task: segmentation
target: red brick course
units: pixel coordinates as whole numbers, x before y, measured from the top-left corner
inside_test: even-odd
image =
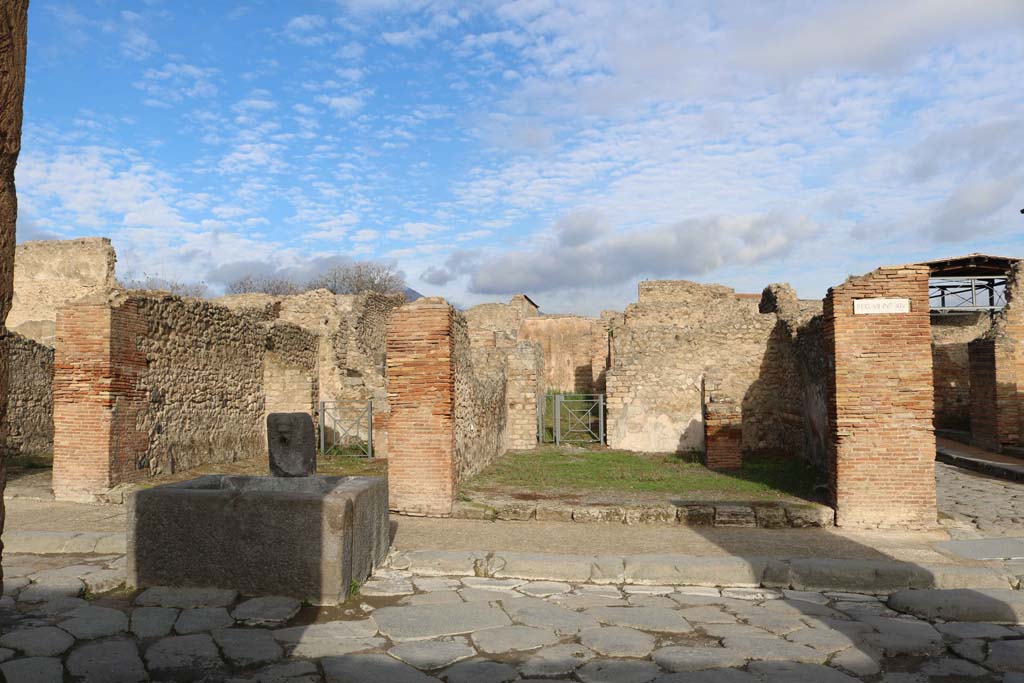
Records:
[[[389,502],[392,509],[410,515],[450,516],[455,494],[455,369],[453,361],[453,309],[446,302],[429,299],[415,302],[397,309],[388,324],[387,347],[387,384],[390,412],[387,423]]]
[[[145,453],[148,440],[146,433],[136,429],[139,411],[144,410],[147,397],[138,390],[138,379],[146,368],[145,354],[138,348],[137,340],[145,331],[145,322],[131,303],[113,309],[105,299],[61,309],[57,317],[57,341],[54,364],[54,454],[53,487],[57,498],[90,500],[95,492],[105,490],[118,483],[136,481],[146,476],[147,472],[138,468],[136,459]]]
[[[825,340],[835,362],[828,376],[828,406],[831,437],[829,445],[831,489],[838,525],[852,527],[933,527],[936,522],[935,480],[934,475],[935,441],[932,423],[934,403],[928,296],[928,268],[923,266],[884,267],[831,289],[824,302]],[[909,298],[911,313],[854,314],[854,300],[872,298]]]

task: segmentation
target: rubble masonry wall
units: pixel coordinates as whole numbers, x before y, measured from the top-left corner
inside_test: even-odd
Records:
[[[0,353],[7,361],[8,385],[5,439],[0,445],[0,452],[5,456],[20,455],[51,455],[53,450],[53,395],[52,386],[54,353],[52,348],[12,332],[0,335]]]

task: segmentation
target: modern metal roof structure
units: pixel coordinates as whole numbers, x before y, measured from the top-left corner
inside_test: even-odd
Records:
[[[931,312],[935,314],[954,314],[981,311],[997,311],[1005,305],[1007,275],[1012,266],[1021,261],[1017,258],[974,253],[963,256],[922,262],[931,269],[929,288]]]

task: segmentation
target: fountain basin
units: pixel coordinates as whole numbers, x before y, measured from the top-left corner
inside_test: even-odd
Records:
[[[176,586],[231,588],[246,596],[286,594],[320,606],[343,603],[353,582],[362,583],[386,556],[389,545],[388,499],[386,481],[380,477],[276,477],[209,475],[182,482],[136,491],[127,497],[127,580],[129,587]]]

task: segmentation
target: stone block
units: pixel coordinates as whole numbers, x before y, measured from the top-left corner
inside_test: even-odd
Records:
[[[715,508],[710,505],[688,504],[679,505],[677,515],[680,524],[688,526],[713,526],[715,519]]]
[[[267,434],[270,471],[276,477],[306,477],[316,475],[316,445],[315,430],[311,416],[306,413],[272,413],[267,416]]]
[[[590,556],[566,555],[556,555],[504,552],[496,555],[492,560],[493,564],[491,575],[496,578],[516,578],[534,580],[585,582],[590,580],[594,558]]]
[[[719,527],[752,527],[756,526],[756,520],[754,511],[750,506],[738,505],[716,505],[715,509],[714,526]]]
[[[785,509],[775,504],[753,506],[757,526],[763,528],[784,528],[789,526]]]
[[[233,588],[248,596],[287,595],[317,604],[337,604],[345,599],[352,581],[363,582],[384,559],[389,543],[387,492],[384,479],[372,477],[317,477],[285,478],[212,475],[132,493],[128,499],[128,548],[127,581],[129,587],[166,586]]]

